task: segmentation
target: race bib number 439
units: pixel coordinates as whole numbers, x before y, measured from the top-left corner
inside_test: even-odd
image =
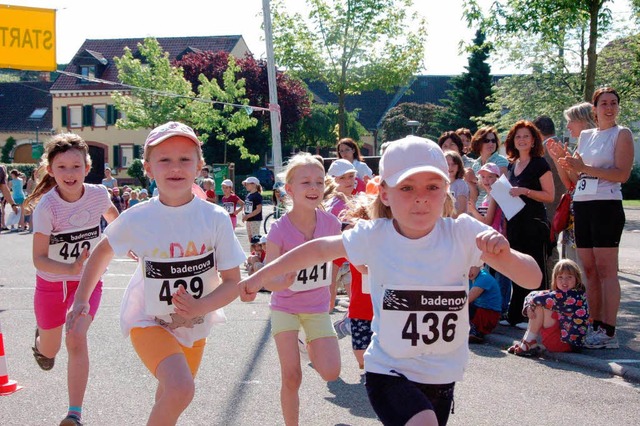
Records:
[[[468,310],[466,306],[467,296],[466,290],[463,285],[450,287],[429,287],[429,290],[385,289],[381,312],[379,340],[384,350],[394,357],[409,358],[427,354],[443,354],[451,352],[467,341],[468,337]]]
[[[144,286],[145,308],[146,314],[156,316],[167,315],[174,312],[172,297],[181,284],[194,298],[198,299],[212,292],[218,284],[218,277],[214,262],[214,252],[209,252],[196,257],[163,259],[144,258],[143,262],[144,268]]]
[[[48,249],[49,258],[60,262],[69,264],[75,262],[81,254],[85,248],[90,252],[96,246],[100,239],[100,229],[98,225],[94,227],[69,231],[57,234],[51,234],[49,240],[49,251]]]

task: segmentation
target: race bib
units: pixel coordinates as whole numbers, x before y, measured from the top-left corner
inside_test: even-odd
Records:
[[[325,263],[316,265],[299,271],[294,283],[288,288],[293,291],[305,291],[322,287],[329,286],[331,283],[331,271],[329,263]]]
[[[174,313],[174,307],[172,303],[172,296],[178,289],[181,284],[194,298],[198,299],[212,292],[219,284],[218,276],[214,261],[214,252],[210,251],[199,256],[167,259],[153,258],[143,258],[145,311],[147,315],[158,316]]]
[[[224,209],[230,214],[233,214],[235,211],[235,203],[231,202],[224,202],[223,205]]]
[[[428,354],[444,354],[453,352],[468,340],[469,322],[466,287],[462,284],[454,286],[429,286],[427,290],[411,288],[385,288],[379,324],[379,340],[382,347],[391,357],[410,358]]]
[[[252,213],[253,209],[253,202],[251,201],[246,201],[244,207],[244,212],[245,214],[249,214]]]
[[[367,274],[362,274],[362,293],[365,294],[370,294],[371,292],[371,288],[370,284],[369,275]]]
[[[95,227],[85,228],[77,230],[72,230],[57,234],[50,234],[49,243],[48,257],[56,261],[69,264],[75,262],[85,248],[90,252],[97,244],[101,240],[100,228],[98,224]]]
[[[582,175],[578,181],[577,181],[574,195],[596,195],[597,191],[599,179],[595,177],[590,176]]]

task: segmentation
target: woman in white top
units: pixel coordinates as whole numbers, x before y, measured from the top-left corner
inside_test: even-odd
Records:
[[[630,175],[634,158],[633,138],[630,130],[617,124],[619,109],[619,94],[611,87],[602,87],[594,93],[592,101],[597,128],[584,130],[580,135],[576,152],[573,156],[564,146],[555,142],[550,145],[550,151],[564,183],[567,179],[576,187],[574,195],[575,236],[578,255],[585,272],[588,302],[593,320],[593,329],[584,341],[587,348],[618,348],[619,344],[615,332],[616,320],[620,302],[620,286],[617,273],[619,244],[625,220],[622,202],[621,184],[627,181]]]
[[[344,138],[339,140],[336,149],[338,159],[345,159],[352,163],[357,172],[357,177],[366,183],[373,175],[372,171],[364,161],[357,145],[351,138]]]

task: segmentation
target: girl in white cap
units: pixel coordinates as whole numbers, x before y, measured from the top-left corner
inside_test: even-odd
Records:
[[[365,354],[366,386],[368,395],[375,412],[384,424],[446,425],[453,398],[454,384],[461,379],[467,362],[469,325],[467,298],[469,268],[486,262],[527,288],[537,288],[542,274],[532,257],[513,251],[506,238],[488,226],[466,215],[454,219],[442,217],[446,203],[452,203],[447,193],[449,183],[447,162],[440,148],[431,141],[413,136],[401,140],[393,142],[385,152],[380,163],[381,182],[378,196],[371,207],[372,221],[358,221],[354,228],[336,236],[313,240],[282,256],[239,284],[242,298],[251,298],[263,286],[273,291],[286,284],[280,275],[339,257],[347,257],[353,265],[367,265],[374,313],[372,324],[373,338]]]
[[[221,186],[223,193],[222,199],[221,199],[223,207],[229,215],[232,223],[233,228],[235,229],[237,222],[237,215],[243,210],[245,203],[235,193],[233,189],[233,183],[230,179],[226,179],[222,181]]]
[[[245,261],[245,255],[234,233],[226,213],[222,208],[193,195],[192,185],[204,163],[200,142],[191,128],[181,123],[170,122],[153,129],[146,139],[143,157],[145,173],[156,180],[160,195],[127,211],[105,229],[106,238],[99,243],[91,255],[77,291],[73,307],[67,318],[67,330],[74,330],[89,310],[89,294],[115,254],[124,256],[131,251],[140,261],[126,290],[121,307],[120,323],[123,334],[130,337],[133,346],[141,360],[158,381],[155,401],[147,425],[173,425],[190,403],[195,393],[194,379],[201,361],[207,337],[213,325],[226,320],[221,308],[238,296],[237,284],[240,279],[239,265]]]
[[[256,177],[251,176],[241,183],[243,183],[247,189],[248,193],[245,199],[244,212],[242,219],[246,226],[249,243],[254,235],[260,235],[260,225],[262,221],[262,207],[263,199],[261,194],[262,188],[259,181]]]

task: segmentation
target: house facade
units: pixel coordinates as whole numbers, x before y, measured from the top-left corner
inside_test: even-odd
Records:
[[[111,97],[113,92],[131,93],[123,85],[98,82],[62,74],[56,80],[50,88],[51,102],[51,127],[53,133],[70,132],[78,134],[88,143],[93,164],[90,174],[87,178],[87,182],[100,182],[103,177],[105,166],[110,166],[115,176],[121,181],[131,180],[125,172],[134,158],[141,158],[143,144],[149,129],[122,130],[115,127],[115,122],[121,116]],[[117,70],[113,58],[122,56],[127,46],[136,56],[138,44],[143,43],[143,38],[86,40],[66,68],[66,72],[110,82],[119,83]],[[170,62],[188,53],[206,51],[225,51],[236,57],[242,57],[251,54],[242,36],[181,37],[157,38],[164,51],[168,53]]]

